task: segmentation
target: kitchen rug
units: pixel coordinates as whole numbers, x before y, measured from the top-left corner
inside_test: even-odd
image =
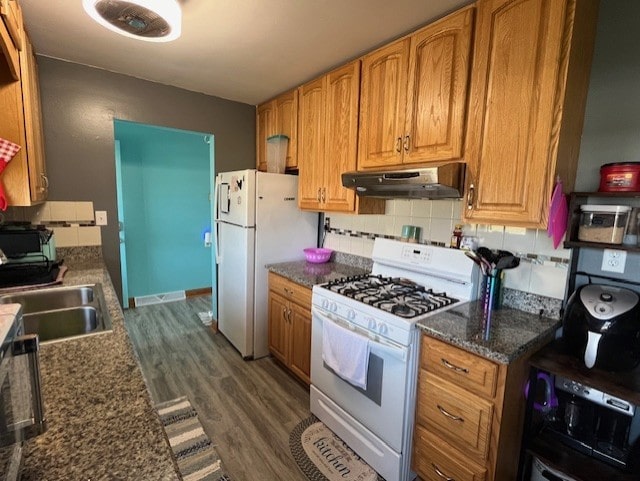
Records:
[[[291,432],[289,440],[291,453],[299,468],[310,481],[385,481],[336,435],[317,418],[313,415],[298,424]]]
[[[184,481],[230,481],[231,479],[226,473],[212,443],[204,431],[196,412],[186,397],[182,397],[163,403],[157,404],[155,408],[161,420],[171,448],[177,462],[178,467]]]

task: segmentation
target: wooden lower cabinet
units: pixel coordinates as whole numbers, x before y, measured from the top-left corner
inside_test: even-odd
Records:
[[[294,374],[306,384],[310,384],[311,319],[311,289],[300,285],[273,273],[269,273],[269,347],[271,354]]]
[[[517,475],[524,416],[525,402],[522,389],[528,377],[528,360],[532,353],[527,353],[508,364],[499,364],[423,334],[421,345],[412,467],[422,480],[491,481],[515,480]]]

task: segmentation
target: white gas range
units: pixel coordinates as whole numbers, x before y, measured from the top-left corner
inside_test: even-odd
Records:
[[[375,242],[372,256],[374,261],[371,275],[343,279],[314,287],[312,296],[311,411],[345,442],[387,481],[405,481],[413,478],[410,465],[418,364],[419,333],[414,324],[433,314],[477,297],[479,269],[462,251],[440,247],[414,244],[379,238]],[[359,350],[365,344],[367,350]]]

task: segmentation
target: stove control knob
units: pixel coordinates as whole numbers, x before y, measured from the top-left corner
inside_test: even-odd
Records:
[[[356,313],[353,309],[349,309],[347,312],[347,316],[348,320],[353,321],[356,317]]]
[[[321,307],[324,309],[328,309],[329,301],[326,299],[322,299],[321,303]]]
[[[375,331],[377,326],[375,319],[370,317],[367,321],[368,329],[371,330]]]
[[[335,302],[331,302],[330,307],[329,306],[330,311],[335,312],[336,312],[338,307],[336,303]]]
[[[388,327],[386,324],[382,323],[381,323],[379,327],[378,332],[382,335],[387,335],[388,333]]]

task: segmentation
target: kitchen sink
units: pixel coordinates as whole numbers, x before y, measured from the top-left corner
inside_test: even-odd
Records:
[[[41,289],[8,294],[0,296],[0,304],[17,303],[22,304],[25,333],[30,334],[38,334],[41,342],[45,342],[73,338],[110,331],[111,323],[102,288],[100,284]]]

